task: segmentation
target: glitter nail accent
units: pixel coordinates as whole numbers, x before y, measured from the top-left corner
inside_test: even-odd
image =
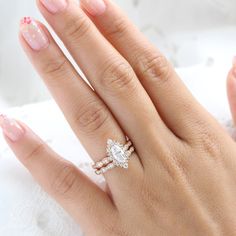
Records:
[[[43,30],[40,26],[38,22],[36,22],[33,18],[29,17],[25,17],[21,20],[20,25],[20,30],[25,40],[32,49],[36,51],[39,51],[43,49],[48,47],[49,43],[47,36]]]

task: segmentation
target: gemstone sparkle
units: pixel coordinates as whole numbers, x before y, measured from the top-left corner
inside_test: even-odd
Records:
[[[122,163],[126,162],[125,150],[124,152],[123,148],[116,144],[115,143],[112,147],[111,145],[111,152],[113,157],[117,162]]]

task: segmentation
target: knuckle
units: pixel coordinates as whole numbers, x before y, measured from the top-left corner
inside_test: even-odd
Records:
[[[75,119],[75,122],[79,125],[80,131],[82,131],[88,134],[91,133],[93,133],[97,131],[101,128],[103,127],[103,126],[106,122],[109,116],[108,110],[107,109],[101,102],[95,101],[96,102],[91,102],[85,105],[81,110]]]
[[[78,177],[78,170],[73,164],[68,162],[62,161],[59,165],[55,178],[52,182],[52,184],[51,188],[54,194],[59,195],[63,195],[63,196],[67,195],[72,192]]]
[[[103,88],[104,88],[112,94],[123,93],[126,91],[132,92],[135,88],[136,85],[134,77],[135,78],[133,70],[127,63],[115,61],[116,62],[111,63],[104,69],[102,74],[101,75],[101,84]]]
[[[36,158],[42,155],[46,152],[46,147],[44,143],[40,143],[36,145],[31,151],[31,152],[24,156],[24,158],[23,158],[25,162],[29,162],[34,158]]]
[[[157,81],[156,79],[158,78],[159,80],[164,82],[168,80],[170,78],[170,74],[171,70],[170,65],[167,59],[162,54],[156,53],[155,54],[151,53],[148,53],[144,56],[140,56],[143,57],[137,61],[140,61],[140,66],[139,64],[140,69],[139,70],[141,75],[140,76],[141,80],[146,79],[153,81]]]
[[[90,28],[90,23],[85,17],[77,15],[78,16],[69,18],[68,23],[65,24],[65,29],[64,31],[67,37],[71,40],[76,40],[86,35]]]
[[[63,57],[57,57],[59,58],[54,58],[54,59],[49,61],[44,65],[43,69],[43,73],[44,73],[49,76],[54,78],[59,76],[65,72],[67,68],[67,60]]]
[[[107,34],[108,38],[111,38],[116,37],[117,39],[122,38],[126,31],[128,30],[128,26],[126,22],[122,19],[119,18],[117,19],[112,23],[114,24],[111,24],[111,27],[107,29],[106,36]]]
[[[208,129],[204,129],[203,131],[202,129],[200,136],[201,136],[201,140],[200,145],[201,149],[211,157],[214,159],[220,156],[221,155],[219,155],[221,151],[220,151],[221,149],[218,142],[217,141],[217,135],[213,132]]]
[[[192,144],[201,152],[207,154],[208,157],[216,160],[217,159],[221,156],[221,151],[222,149],[221,144],[222,136],[221,138],[216,130],[216,127],[213,126],[207,122],[200,120],[196,120],[193,129],[198,130],[194,135],[194,139],[193,137]]]

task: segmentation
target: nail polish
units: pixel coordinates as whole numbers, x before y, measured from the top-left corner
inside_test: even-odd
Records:
[[[36,51],[39,51],[43,49],[48,47],[49,43],[49,41],[46,35],[43,30],[35,20],[34,20],[30,17],[25,17],[21,20],[20,25],[20,31],[25,40],[32,49]]]
[[[9,118],[5,115],[0,115],[0,127],[2,128],[3,132],[6,136],[8,138],[13,142],[15,142],[21,139],[23,136],[25,132],[23,128],[19,125],[17,121],[14,120]]]
[[[106,5],[104,1],[102,0],[81,0],[81,4],[91,15],[96,16],[101,15],[105,12],[106,8]]]
[[[54,14],[62,11],[67,7],[67,1],[65,0],[40,0],[44,7],[50,12]]]

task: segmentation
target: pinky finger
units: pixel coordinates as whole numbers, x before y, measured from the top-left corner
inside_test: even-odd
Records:
[[[2,127],[5,138],[7,142],[20,161],[30,172],[36,180],[51,196],[55,198],[58,202],[81,226],[84,231],[88,234],[94,234],[94,232],[88,232],[88,229],[99,228],[98,226],[104,221],[108,222],[108,216],[109,220],[113,216],[115,211],[112,203],[108,195],[99,188],[82,173],[76,166],[60,157],[53,151],[23,123],[10,119],[3,115],[0,115],[0,126]],[[90,222],[93,222],[93,228],[92,226]]]
[[[227,86],[228,98],[231,111],[234,123],[235,125],[236,123],[236,56],[233,61],[233,66],[228,75],[227,82]]]

